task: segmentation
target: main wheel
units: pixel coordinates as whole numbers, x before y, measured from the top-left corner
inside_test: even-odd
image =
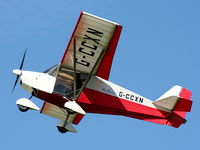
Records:
[[[25,106],[19,105],[18,104],[18,108],[21,112],[25,112],[29,110],[29,108]]]
[[[67,129],[63,127],[57,126],[57,128],[60,133],[65,133],[69,131]]]

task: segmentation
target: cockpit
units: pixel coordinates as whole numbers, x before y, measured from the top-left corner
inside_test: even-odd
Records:
[[[65,97],[71,98],[73,97],[74,79],[74,74],[73,69],[70,69],[59,64],[52,67],[45,71],[43,72],[45,73],[52,76],[56,77],[56,81],[54,89],[54,93]],[[76,93],[78,93],[79,92],[81,87],[82,87],[84,80],[85,82],[86,76],[87,75],[79,73],[77,70],[76,75]]]

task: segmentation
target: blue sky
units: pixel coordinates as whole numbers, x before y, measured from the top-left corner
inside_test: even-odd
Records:
[[[102,0],[98,1],[90,0],[37,0],[1,0],[0,7],[0,47],[1,55],[0,64],[1,74],[0,78],[1,88],[1,103],[0,149],[19,149],[23,150],[27,149],[31,150],[36,149],[85,149],[89,150],[126,149],[154,149],[171,150],[179,149],[183,150],[190,149],[197,149],[198,145],[200,132],[199,127],[200,121],[199,117],[200,99],[199,89],[200,65],[200,18],[200,2],[197,0],[170,0],[166,1],[158,0],[123,1],[117,0]],[[80,12],[85,11],[104,18],[117,22],[123,26],[123,29],[114,60],[111,72],[110,80],[115,83],[146,97],[153,100],[157,98],[174,85],[180,85],[193,92],[193,105],[192,112],[187,115],[187,124],[183,125],[178,129],[142,121],[126,117],[91,114],[87,114],[80,124],[76,128],[80,131],[75,134],[71,133],[63,134],[58,133],[56,127],[57,119],[52,118],[39,113],[31,111],[24,113],[19,112],[15,104],[16,99],[23,97],[30,97],[19,85],[11,96],[11,92],[15,79],[12,70],[19,67],[24,50],[28,49],[24,70],[43,71],[59,62],[63,54]],[[33,98],[34,102],[41,106],[43,101]]]

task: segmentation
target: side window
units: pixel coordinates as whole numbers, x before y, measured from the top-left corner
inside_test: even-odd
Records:
[[[69,73],[68,69],[63,67],[63,65],[62,67],[60,64],[59,69],[57,73],[56,79],[56,83],[54,89],[54,93],[56,93],[63,96],[70,97],[70,99],[73,95],[73,76]]]
[[[55,87],[54,88],[54,92],[60,95],[66,96],[70,97],[70,95],[72,92],[72,84],[73,84],[71,80],[65,79],[63,79],[59,77],[57,77]]]

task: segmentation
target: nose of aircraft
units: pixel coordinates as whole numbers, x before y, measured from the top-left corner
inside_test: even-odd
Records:
[[[18,69],[14,69],[13,72],[15,75],[19,75],[19,77],[22,73],[22,71]]]

